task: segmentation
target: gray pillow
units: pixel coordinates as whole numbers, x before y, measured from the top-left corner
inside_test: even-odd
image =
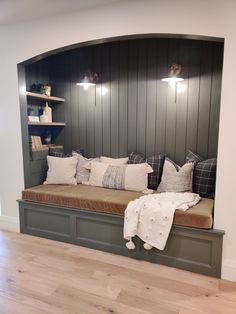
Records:
[[[181,167],[176,164],[172,161],[170,159],[166,158],[164,164],[161,182],[157,190],[159,192],[192,192],[192,180],[194,165],[193,163],[187,163],[185,164]]]
[[[91,159],[86,158],[80,154],[75,151],[72,151],[72,156],[76,156],[78,158],[78,162],[76,170],[76,177],[77,183],[81,183],[84,182],[89,181],[90,174],[90,170],[86,168],[85,169],[85,165],[92,161],[93,160],[99,161],[101,159],[99,158],[89,158]]]

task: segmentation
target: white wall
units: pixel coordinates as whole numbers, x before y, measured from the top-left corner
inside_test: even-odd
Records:
[[[129,1],[125,0],[96,10],[84,11],[83,14],[76,13],[69,15],[7,27],[0,27],[0,144],[1,151],[0,174],[0,197],[2,205],[2,216],[0,222],[0,227],[14,230],[18,229],[18,212],[15,200],[19,198],[23,185],[23,176],[20,121],[16,64],[20,62],[46,51],[79,42],[96,39],[130,34],[151,33],[170,33],[189,34],[225,37],[225,48],[222,93],[219,143],[217,192],[215,214],[215,228],[223,229],[227,232],[224,239],[223,262],[223,277],[236,281],[236,206],[234,200],[236,189],[235,177],[236,173],[236,142],[234,138],[236,134],[235,80],[236,58],[236,20],[234,14],[236,7],[236,1],[198,0],[165,0]]]

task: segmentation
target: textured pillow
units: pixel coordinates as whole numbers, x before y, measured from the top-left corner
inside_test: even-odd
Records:
[[[158,185],[159,186],[161,179],[163,167],[165,159],[165,155],[163,154],[156,155],[149,157],[146,159],[142,156],[136,153],[132,152],[129,156],[129,159],[128,164],[135,164],[147,162],[152,168],[153,169],[153,173],[150,173],[148,176],[148,188],[151,189],[157,189]]]
[[[192,180],[194,164],[192,163],[187,163],[181,167],[176,164],[169,159],[166,158],[166,159],[164,163],[163,172],[160,185],[159,186],[157,190],[159,192],[192,192]]]
[[[146,163],[141,164],[125,165],[110,165],[109,163],[105,163],[93,161],[91,163],[91,170],[88,184],[101,187],[125,190],[138,191],[143,192],[147,192],[148,177],[148,173],[152,172],[151,167]]]
[[[216,178],[217,159],[215,158],[204,160],[202,157],[195,153],[189,150],[186,157],[186,161],[189,162],[193,162],[195,165],[193,175],[193,192],[198,194],[203,197],[214,197],[215,190]]]
[[[86,158],[80,154],[75,151],[72,151],[72,156],[76,156],[78,159],[78,161],[76,169],[76,177],[77,183],[80,183],[85,182],[89,180],[90,172],[90,170],[85,167],[85,166],[93,160],[96,160],[92,158],[90,159]]]
[[[100,159],[100,161],[104,163],[108,163],[112,165],[123,165],[128,163],[128,157],[122,158],[113,158],[101,156]]]
[[[47,156],[48,168],[46,182],[45,180],[44,184],[59,184],[76,185],[77,183],[75,177],[76,171],[76,167],[78,162],[78,158],[76,157],[70,157],[64,158],[49,156]]]

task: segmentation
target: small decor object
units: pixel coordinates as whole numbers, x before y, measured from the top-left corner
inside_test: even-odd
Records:
[[[41,138],[40,136],[31,136],[30,138],[31,150],[41,149],[43,147],[42,143]]]
[[[30,122],[39,122],[39,117],[37,116],[28,116],[29,123]]]
[[[48,120],[48,116],[46,114],[44,109],[43,115],[40,116],[40,122],[44,123],[45,122],[50,122]]]
[[[46,102],[46,107],[44,109],[45,115],[47,116],[48,122],[52,122],[52,109],[48,106],[48,102]]]
[[[30,87],[30,92],[38,93],[47,95],[48,96],[52,95],[51,94],[51,86],[47,85],[49,84],[44,84],[38,83],[40,84],[32,84]]]
[[[51,96],[51,86],[49,85],[44,85],[45,94],[48,96]]]
[[[30,116],[34,116],[34,111],[33,107],[29,107],[27,111],[29,117]]]
[[[47,145],[51,144],[52,136],[50,132],[49,131],[45,133],[44,139],[44,143]]]

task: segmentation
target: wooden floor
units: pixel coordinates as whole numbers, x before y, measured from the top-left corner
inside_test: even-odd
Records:
[[[142,261],[138,261],[124,257],[67,244],[21,234],[4,232],[0,231],[0,314],[7,314],[78,314],[101,314],[106,313],[121,314],[145,314],[152,313],[163,314],[167,313],[198,314],[209,313],[236,314],[236,283],[216,279]]]

